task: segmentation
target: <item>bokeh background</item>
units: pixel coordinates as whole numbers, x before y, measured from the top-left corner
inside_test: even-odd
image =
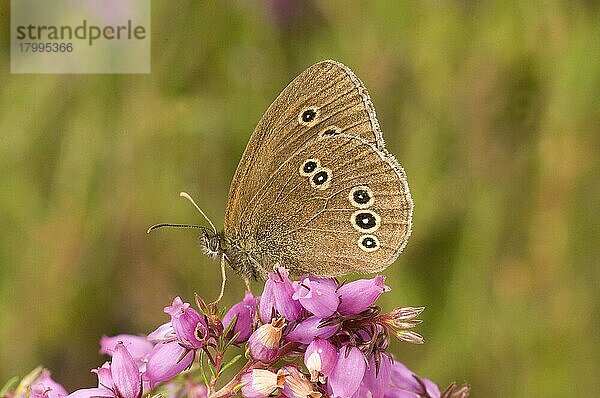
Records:
[[[161,309],[177,294],[192,301],[194,292],[213,299],[220,281],[218,266],[200,253],[194,231],[164,230],[148,236],[144,230],[159,221],[201,223],[198,213],[177,194],[186,189],[221,226],[229,184],[250,133],[267,106],[293,77],[314,62],[332,57],[349,65],[369,88],[389,147],[406,169],[415,203],[414,233],[403,255],[385,273],[393,290],[383,298],[383,306],[426,305],[421,332],[428,340],[423,347],[394,343],[393,352],[410,367],[444,385],[453,380],[470,382],[474,397],[593,397],[600,391],[600,267],[600,164],[600,11],[596,1],[572,1],[228,1],[152,1],[152,73],[148,75],[11,75],[9,69],[9,1],[0,3],[1,42],[0,87],[0,383],[43,363],[69,390],[96,383],[89,370],[104,361],[97,352],[101,334],[145,333],[167,320]],[[232,275],[224,302],[229,305],[243,297],[243,283]]]

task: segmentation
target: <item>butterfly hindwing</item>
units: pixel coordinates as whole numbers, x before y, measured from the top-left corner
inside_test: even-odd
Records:
[[[374,272],[385,268],[394,261],[404,246],[410,233],[410,221],[412,205],[402,171],[393,158],[360,138],[342,134],[338,136],[310,142],[287,159],[269,184],[265,185],[256,202],[244,215],[240,228],[256,238],[261,252],[268,252],[296,274],[339,275],[354,272]],[[310,172],[304,171],[307,161],[318,165]]]

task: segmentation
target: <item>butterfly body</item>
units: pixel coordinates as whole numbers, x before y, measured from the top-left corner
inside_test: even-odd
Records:
[[[230,189],[223,232],[218,233],[205,230],[201,237],[201,244],[207,254],[220,256],[238,273],[249,279],[264,279],[276,264],[284,266],[293,274],[310,274],[322,276],[333,276],[356,272],[368,273],[380,271],[393,263],[404,247],[411,232],[412,202],[404,170],[386,149],[372,103],[362,83],[349,68],[335,61],[322,61],[308,68],[290,83],[270,106],[252,134],[233,179]]]
[[[282,252],[281,248],[260,246],[260,241],[251,236],[230,238],[226,237],[224,232],[219,232],[215,233],[209,230],[205,230],[200,236],[200,244],[204,252],[210,257],[223,257],[225,260],[234,271],[245,278],[253,280],[262,279],[266,278],[267,270],[272,270],[278,263],[279,265],[282,257],[278,254]]]

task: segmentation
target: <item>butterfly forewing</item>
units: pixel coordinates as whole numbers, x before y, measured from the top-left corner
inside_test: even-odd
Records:
[[[336,127],[348,134],[360,136],[377,145],[383,143],[373,108],[365,88],[355,75],[346,66],[334,61],[323,61],[312,66],[305,70],[288,85],[270,106],[252,134],[232,181],[225,221],[226,228],[236,224],[247,205],[255,200],[255,195],[259,188],[257,184],[266,182],[268,178],[287,157],[310,139],[314,139],[328,127]],[[312,108],[316,109],[317,115],[313,122],[301,124],[299,118],[302,112]]]
[[[353,272],[375,272],[392,263],[404,246],[410,233],[412,204],[403,170],[385,148],[372,105],[362,84],[348,68],[334,61],[324,61],[310,67],[292,81],[269,108],[252,135],[232,182],[225,220],[225,235],[235,248],[257,268],[260,276],[264,276],[278,260],[296,274],[338,275]]]

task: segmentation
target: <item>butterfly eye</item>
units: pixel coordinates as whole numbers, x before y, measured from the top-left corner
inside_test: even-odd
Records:
[[[315,122],[318,115],[316,108],[312,107],[303,110],[300,114],[298,119],[301,124],[307,126],[314,124],[313,122]]]
[[[316,172],[311,178],[310,182],[313,187],[322,190],[328,188],[331,182],[331,170],[327,168],[322,168]]]
[[[379,228],[381,220],[378,214],[370,210],[358,210],[352,214],[350,221],[354,228],[361,232],[371,233],[375,231]]]
[[[378,250],[380,246],[380,243],[375,235],[362,235],[358,240],[358,245],[361,250],[368,252],[372,252]]]
[[[318,159],[307,159],[300,167],[299,171],[301,175],[306,176],[310,176],[320,167],[320,163]]]
[[[371,206],[374,202],[374,196],[372,190],[367,186],[359,186],[351,189],[349,193],[348,198],[351,204],[356,207],[361,209],[365,209]]]

